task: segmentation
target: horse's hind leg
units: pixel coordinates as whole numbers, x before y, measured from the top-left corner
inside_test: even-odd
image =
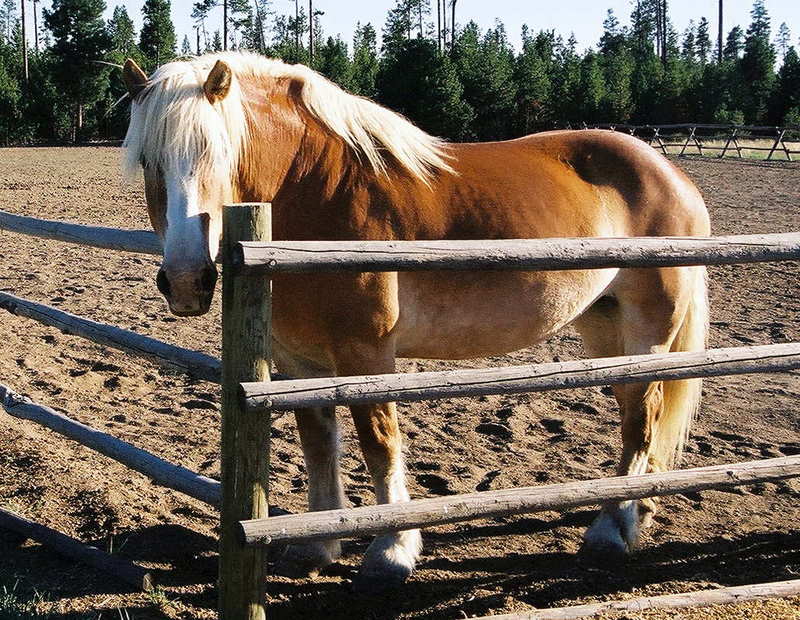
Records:
[[[703,348],[706,320],[704,279],[701,271],[689,268],[654,270],[634,270],[624,275],[622,284],[614,290],[614,299],[592,309],[576,324],[592,354],[603,356],[626,354],[631,355]],[[695,380],[664,382],[659,381],[614,386],[614,393],[621,409],[623,449],[617,475],[629,475],[664,470],[678,452],[699,399],[699,382]],[[654,499],[608,503],[585,534],[582,552],[593,555],[623,554],[633,549],[638,541],[640,527],[649,524],[655,509]]]

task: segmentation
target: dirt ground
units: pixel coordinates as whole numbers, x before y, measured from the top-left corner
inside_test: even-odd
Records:
[[[800,577],[800,482],[792,481],[721,492],[694,493],[666,498],[640,549],[626,565],[610,571],[582,567],[574,557],[594,509],[483,521],[428,530],[418,571],[402,591],[370,598],[353,594],[349,585],[368,540],[346,542],[344,558],[316,580],[269,579],[270,618],[459,618]],[[0,597],[7,609],[31,600],[55,618],[211,618],[215,616],[215,510],[157,485],[111,461],[39,427],[0,414],[0,505],[155,569],[163,589],[155,594],[136,593],[103,574],[65,560],[35,544],[0,534]],[[620,448],[618,419],[614,401],[598,388],[527,396],[501,396],[399,405],[413,498],[612,475]],[[219,476],[219,391],[214,385],[185,378],[146,362],[4,313],[0,317],[0,381],[31,398],[205,475]],[[0,232],[0,287],[15,294],[180,345],[219,355],[219,306],[202,318],[178,319],[169,314],[154,284],[157,258],[87,248]],[[121,184],[118,148],[36,148],[0,150],[0,209],[34,216],[127,228],[148,228],[141,187]],[[800,374],[723,377],[707,381],[703,406],[686,453],[684,466],[699,466],[800,453]],[[800,341],[800,281],[797,263],[719,267],[711,270],[712,347]],[[715,234],[800,231],[800,165],[683,160],[678,163],[697,182],[708,202]],[[304,468],[291,414],[274,420],[272,502],[296,512],[304,509]],[[580,341],[569,329],[546,344],[505,357],[459,364],[430,361],[404,361],[400,370],[527,363],[583,357]],[[647,612],[630,618],[800,618],[800,598],[687,612]],[[368,477],[358,454],[349,417],[343,414],[346,492],[354,506],[373,502]],[[12,614],[0,607],[1,618],[33,617]]]

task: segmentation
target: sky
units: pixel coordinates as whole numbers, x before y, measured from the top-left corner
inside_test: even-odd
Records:
[[[519,47],[521,26],[526,23],[532,30],[553,29],[566,38],[574,32],[580,49],[596,46],[602,32],[602,24],[608,8],[612,8],[622,23],[627,23],[634,0],[492,0],[458,0],[456,21],[462,24],[472,19],[484,29],[492,26],[497,17],[503,21],[513,46]],[[350,44],[356,22],[371,22],[380,34],[387,11],[396,4],[395,0],[314,0],[315,9],[324,11],[321,21],[326,36],[339,34]],[[712,33],[716,33],[718,0],[669,0],[670,16],[678,31],[683,32],[690,20],[698,21],[700,17],[706,16],[710,23]],[[786,22],[791,29],[793,45],[797,46],[800,35],[800,0],[766,0],[765,4],[770,15],[774,35],[781,23]],[[193,0],[172,0],[172,14],[178,37],[178,47],[186,34],[194,42],[192,21],[190,16]],[[725,0],[724,29],[726,33],[736,24],[747,27],[752,0]],[[144,0],[107,0],[106,16],[110,17],[115,5],[125,5],[139,30],[141,26],[141,10]],[[294,13],[294,0],[273,0],[273,9],[279,13]],[[221,8],[208,26],[214,30],[221,21]],[[49,7],[51,0],[42,0],[38,6]]]

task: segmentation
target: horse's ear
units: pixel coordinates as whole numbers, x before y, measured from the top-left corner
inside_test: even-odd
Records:
[[[129,58],[126,61],[123,68],[123,79],[131,97],[134,98],[145,88],[148,80],[147,76],[144,72],[134,60]]]
[[[225,98],[230,90],[232,79],[232,72],[229,66],[223,60],[218,60],[210,72],[206,81],[203,86],[204,93],[212,105]]]

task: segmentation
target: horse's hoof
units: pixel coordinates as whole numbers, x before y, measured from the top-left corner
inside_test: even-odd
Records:
[[[393,534],[389,534],[376,537],[367,550],[359,573],[353,582],[353,589],[359,592],[373,594],[397,588],[403,584],[412,573],[417,559],[421,550],[421,537],[418,530],[411,530]]]
[[[362,567],[358,574],[353,580],[352,588],[356,592],[362,594],[374,595],[398,589],[402,586],[410,575],[412,571],[411,569],[404,570],[399,567],[392,567],[392,570],[388,570],[381,573],[369,573]]]
[[[283,553],[276,563],[274,569],[274,574],[295,579],[314,577],[318,575],[320,571],[337,559],[339,555],[339,541],[334,545],[327,545],[320,543],[297,545],[288,545]]]
[[[638,538],[638,530],[635,525],[638,519],[635,512],[629,511],[625,512],[619,511],[612,514],[603,509],[584,535],[583,544],[579,552],[579,561],[584,564],[612,570],[618,565],[626,561]]]
[[[614,571],[620,568],[626,564],[630,555],[627,545],[611,543],[607,541],[585,541],[578,552],[577,559],[579,564],[588,567],[601,569],[609,571]]]

